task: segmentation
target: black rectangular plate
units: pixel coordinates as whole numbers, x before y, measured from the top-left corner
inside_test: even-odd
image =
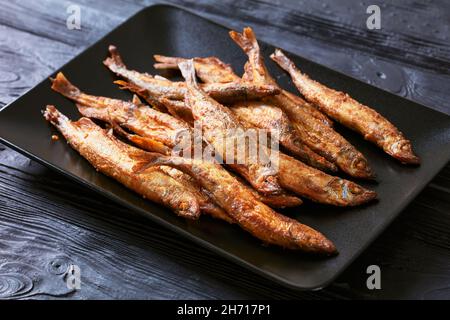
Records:
[[[335,243],[340,252],[336,258],[320,259],[299,253],[261,245],[259,241],[237,227],[205,217],[199,222],[189,222],[177,217],[169,211],[146,201],[114,181],[98,173],[62,139],[53,143],[50,138],[55,130],[42,118],[41,111],[46,104],[53,104],[72,119],[78,119],[79,115],[75,109],[74,104],[51,90],[47,79],[6,107],[0,113],[0,136],[7,145],[126,206],[262,275],[294,288],[314,289],[326,286],[358,256],[391,222],[401,211],[438,172],[450,159],[450,117],[413,102],[389,93],[299,57],[292,56],[295,63],[314,78],[331,87],[347,92],[363,103],[372,106],[399,127],[412,141],[416,151],[422,160],[422,166],[413,168],[401,165],[358,136],[341,127],[336,128],[365,154],[378,175],[377,183],[363,184],[377,191],[380,200],[370,205],[349,209],[341,209],[309,203],[286,213],[321,231]],[[133,69],[155,73],[152,67],[152,55],[156,53],[175,56],[217,56],[232,65],[237,72],[242,72],[246,57],[229,37],[227,29],[188,12],[171,6],[157,5],[140,12],[60,69],[77,86],[89,93],[130,100],[131,93],[119,90],[112,82],[114,77],[102,64],[109,44],[115,44],[119,49],[127,65]],[[288,77],[267,57],[275,48],[261,43],[269,71],[278,78],[281,86],[295,93]]]

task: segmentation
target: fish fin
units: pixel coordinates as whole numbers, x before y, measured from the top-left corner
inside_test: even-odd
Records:
[[[136,161],[136,164],[133,166],[132,171],[136,174],[138,174],[143,172],[148,168],[164,164],[164,156],[157,153],[149,152],[144,152],[140,150],[129,153],[130,158],[131,158]]]
[[[185,104],[183,100],[179,101],[180,100],[173,100],[165,98],[161,98],[160,101],[167,111],[170,114],[176,118],[183,120],[193,125],[194,121],[194,120],[191,109]]]
[[[148,151],[155,152],[165,155],[169,155],[171,151],[171,149],[160,142],[149,138],[131,134],[132,135],[128,135],[128,140],[129,140],[137,146],[143,149]]]
[[[122,80],[117,80],[113,83],[119,85],[119,88],[123,90],[129,90],[132,92],[144,97],[146,96],[145,94],[146,90],[143,89],[132,83]]]
[[[136,106],[140,106],[144,105],[143,103],[140,99],[136,94],[133,94],[132,103],[136,105]]]
[[[166,81],[170,81],[170,80],[160,75],[156,75],[155,74],[154,79]]]

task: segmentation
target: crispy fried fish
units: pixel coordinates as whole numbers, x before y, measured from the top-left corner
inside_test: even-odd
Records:
[[[336,172],[338,167],[313,151],[309,147],[302,143],[296,131],[286,115],[280,108],[264,102],[256,101],[243,101],[233,104],[230,108],[240,122],[245,124],[250,127],[255,127],[268,130],[273,134],[279,137],[279,143],[294,155],[307,164],[322,170]]]
[[[113,178],[145,198],[168,207],[180,216],[191,219],[197,219],[200,214],[200,205],[195,194],[164,172],[160,166],[139,174],[134,173],[132,169],[138,163],[129,155],[137,156],[145,152],[130,146],[118,140],[87,118],[82,118],[74,123],[52,106],[47,106],[43,116],[61,132],[69,144],[93,165],[97,170],[108,176]]]
[[[314,201],[333,205],[344,206],[358,205],[367,202],[376,198],[376,193],[365,189],[358,185],[350,181],[328,175],[316,169],[310,167],[291,157],[279,152],[272,150],[272,156],[278,158],[278,169],[277,176],[282,187],[301,196],[304,196]],[[241,127],[238,121],[230,110],[212,99],[196,86],[194,75],[195,75],[194,66],[192,61],[181,62],[179,67],[187,81],[188,92],[186,99],[185,104],[191,108],[193,116],[195,120],[202,120],[202,128],[207,140],[216,148],[214,140],[220,130]],[[223,146],[219,145],[216,147],[220,148]]]
[[[347,94],[331,89],[320,83],[311,79],[300,71],[294,64],[281,50],[277,49],[270,57],[282,68],[289,73],[294,83],[302,95],[309,101],[319,107],[319,109],[348,128],[352,129],[361,134],[366,139],[376,144],[388,154],[406,164],[419,164],[419,158],[413,153],[411,144],[396,127],[385,118],[373,109],[358,102],[352,98]]]
[[[153,96],[164,96],[173,99],[183,100],[186,90],[185,82],[173,82],[163,79],[154,77],[146,73],[141,73],[127,69],[115,47],[110,45],[110,56],[103,63],[113,72],[119,76],[126,79],[130,83],[136,85],[144,91],[148,91],[148,95]],[[271,85],[260,85],[238,82],[233,82],[229,83],[211,83],[202,85],[202,89],[214,98],[224,102],[229,102],[238,101],[244,99],[256,99],[272,95],[279,93],[279,89]]]
[[[156,152],[164,154],[170,154],[179,141],[180,136],[193,135],[191,128],[188,124],[164,113],[152,109],[147,106],[142,104],[137,97],[133,97],[133,102],[128,102],[120,100],[94,96],[83,93],[66,79],[62,73],[59,73],[53,81],[52,85],[52,89],[77,102],[77,108],[83,116],[101,120],[110,123],[115,131],[123,136],[144,150]],[[302,203],[300,199],[280,191],[280,195],[265,195],[259,194],[255,191],[259,199],[272,207],[279,208],[299,206]],[[220,215],[217,210],[210,215]],[[177,101],[183,105],[185,102]]]
[[[167,154],[178,142],[179,137],[185,130],[190,131],[190,126],[183,121],[178,120],[167,114],[160,112],[141,104],[103,97],[89,95],[82,92],[68,81],[62,73],[58,73],[55,79],[52,79],[52,89],[58,92],[77,103],[77,107],[83,116],[98,119],[113,124],[117,124],[135,133],[133,134],[128,134],[127,138],[145,149]]]
[[[194,64],[197,75],[204,83],[219,83],[238,82],[242,80],[239,76],[235,74],[230,65],[225,63],[216,57],[206,57],[202,58],[196,57],[194,60]],[[299,97],[287,91],[281,89],[272,78],[269,77],[265,80],[270,80],[270,84],[280,89],[280,91],[302,106],[313,117],[327,125],[332,126],[333,124],[329,118]],[[155,69],[178,69],[178,63],[189,60],[185,58],[175,57],[170,57],[158,55],[154,55],[154,59],[158,62],[154,64]]]
[[[180,171],[179,170],[163,166],[161,168],[164,172],[172,177],[189,189],[192,193],[196,195],[202,210],[212,216],[231,223],[235,222],[226,213],[223,209],[216,205],[209,195],[209,192],[201,187],[191,176]],[[286,193],[279,195],[271,195],[265,196],[260,194],[239,177],[233,175],[241,184],[245,188],[255,196],[260,201],[273,208],[287,208],[296,207],[302,204],[302,202],[299,198]]]
[[[359,185],[351,181],[334,176],[329,175],[317,169],[310,167],[295,159],[287,155],[279,152],[279,177],[282,187],[308,199],[320,203],[338,206],[357,206],[374,200],[377,196],[376,192],[366,189]]]
[[[330,161],[336,163],[341,170],[354,177],[370,179],[374,178],[374,174],[369,166],[367,161],[363,155],[345,139],[331,128],[330,125],[318,120],[318,113],[312,116],[314,107],[306,103],[300,105],[300,96],[293,100],[290,94],[282,90],[282,93],[266,100],[282,108],[286,113],[294,126],[297,130],[302,141],[315,151]],[[276,85],[275,81],[269,74],[266,68],[255,36],[251,28],[245,28],[242,34],[232,31],[230,33],[231,38],[241,47],[248,56],[249,60],[245,66],[245,73],[243,78],[247,81]]]
[[[181,62],[179,67],[186,81],[186,85],[187,89],[185,99],[185,104],[189,106],[195,120],[201,122],[204,139],[213,146],[215,151],[226,161],[230,155],[226,152],[231,149],[226,146],[231,143],[234,145],[239,144],[242,139],[242,133],[246,131],[235,118],[231,111],[207,95],[198,85],[195,76],[195,72],[194,65],[192,61]],[[240,174],[259,192],[263,194],[278,194],[282,192],[282,188],[279,186],[274,168],[271,162],[269,153],[267,149],[259,148],[257,141],[248,136],[249,145],[260,152],[258,159],[252,159],[248,153],[244,151],[244,155],[237,154],[239,148],[232,148],[233,159],[241,159],[242,163],[235,161],[227,165]],[[261,159],[268,159],[267,163],[262,163]]]
[[[285,114],[280,108],[264,102],[256,101],[239,102],[230,106],[230,110],[233,112],[239,122],[247,128],[255,128],[264,129],[270,131],[274,136],[278,136],[280,144],[293,154],[309,165],[322,170],[336,172],[338,167],[313,151],[301,142],[296,131]],[[160,99],[161,102],[171,115],[177,118],[182,119],[192,125],[194,121],[191,110],[184,102],[180,101],[165,99]]]
[[[273,134],[278,134],[280,144],[296,156],[306,163],[319,169],[333,172],[337,171],[337,167],[315,152],[302,142],[294,128],[287,117],[281,109],[266,102],[258,101],[243,101],[230,105],[232,111],[238,118],[240,122],[249,127],[254,127],[268,130]],[[215,57],[208,57],[204,58],[194,58],[194,64],[197,75],[204,83],[217,82],[221,82],[240,81],[240,78],[233,71],[230,66]],[[174,100],[166,100],[164,104],[168,112],[179,117],[190,123],[194,121],[188,107],[182,106]],[[178,69],[178,63],[188,60],[183,58],[155,55],[155,60],[159,62],[154,65],[156,69]]]
[[[146,168],[153,165],[165,165],[172,166],[194,177],[199,184],[206,189],[217,204],[223,208],[234,221],[245,230],[266,243],[317,254],[328,255],[335,255],[337,251],[333,243],[317,231],[292,219],[277,213],[261,202],[236,179],[222,167],[216,163],[178,157],[169,157],[154,153],[147,153],[144,157],[140,157],[139,162],[134,168],[135,172],[145,172]]]

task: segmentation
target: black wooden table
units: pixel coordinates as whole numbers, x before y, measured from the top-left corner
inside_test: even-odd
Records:
[[[450,166],[446,167],[374,244],[331,285],[324,290],[312,292],[296,292],[274,284],[222,258],[70,181],[0,144],[0,297],[67,298],[77,299],[96,298],[189,299],[293,298],[297,299],[338,298],[450,298]],[[377,2],[381,9],[381,30],[368,30],[366,25],[368,1],[333,0],[273,1],[170,1],[231,28],[254,27],[261,39],[382,88],[450,114],[449,96],[450,88],[450,4],[445,0]],[[0,0],[0,106],[9,103],[130,16],[155,1],[137,0],[94,1],[90,0],[64,1],[54,0]],[[81,267],[81,290],[68,290],[63,275],[71,263]],[[381,266],[382,289],[369,291],[366,286],[366,267],[373,264]],[[81,9],[81,30],[70,30],[66,27],[67,7],[74,3]]]

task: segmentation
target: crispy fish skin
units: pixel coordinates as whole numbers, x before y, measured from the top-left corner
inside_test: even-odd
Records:
[[[201,211],[217,219],[225,221],[231,224],[235,223],[235,221],[219,206],[215,203],[213,199],[209,196],[207,191],[200,186],[191,176],[177,169],[171,167],[165,166],[159,166],[160,170],[177,181],[193,194],[194,194],[199,204]]]
[[[219,103],[205,93],[198,85],[195,78],[195,69],[192,61],[188,61],[180,63],[179,67],[186,81],[187,90],[185,100],[185,104],[191,108],[194,120],[201,121],[204,139],[213,146],[215,150],[223,159],[227,159],[225,143],[233,142],[238,143],[239,136],[238,130],[244,132],[245,128],[240,125],[230,110]],[[282,192],[282,188],[279,185],[273,168],[269,163],[265,165],[251,160],[246,151],[242,159],[244,163],[238,163],[228,164],[228,166],[240,174],[259,192],[263,194],[278,194]],[[233,148],[234,155],[234,159],[238,159],[237,148]],[[257,145],[257,142],[253,139],[249,139],[251,144]],[[260,151],[264,151],[259,148]]]
[[[181,184],[163,172],[159,166],[138,175],[132,171],[137,161],[130,157],[132,153],[135,157],[145,152],[134,148],[118,140],[87,118],[82,118],[74,123],[52,106],[47,106],[43,116],[60,131],[70,145],[92,164],[97,170],[108,176],[113,178],[145,198],[168,207],[181,217],[192,219],[198,219],[201,210],[196,196]]]
[[[342,171],[355,178],[368,179],[374,179],[375,175],[370,167],[366,158],[352,145],[344,138],[330,127],[312,119],[305,114],[304,109],[300,107],[285,95],[281,94],[267,101],[282,108],[288,116],[298,135],[301,140],[314,151],[322,156],[329,161],[336,164]]]
[[[273,208],[284,208],[295,207],[301,204],[303,202],[298,198],[289,194],[269,195],[264,195],[259,193],[255,190],[249,187],[249,191],[253,192],[258,199],[262,202],[268,205]],[[161,101],[170,111],[173,116],[184,120],[193,125],[193,121],[191,109],[182,101],[178,101],[166,99],[163,98]]]
[[[402,162],[408,164],[419,164],[420,160],[413,152],[411,144],[396,127],[380,114],[371,108],[356,101],[347,94],[331,89],[320,83],[311,79],[307,75],[302,73],[286,55],[281,50],[277,49],[270,57],[283,69],[289,73],[294,83],[302,95],[309,101],[318,106],[320,110],[347,127],[354,130],[362,135],[366,139],[376,144],[388,154]]]
[[[248,128],[257,128],[267,130],[279,137],[280,144],[304,162],[313,167],[326,171],[336,172],[338,167],[313,151],[301,142],[297,133],[287,117],[281,109],[270,104],[258,101],[240,102],[230,105],[230,109],[234,114],[239,122]],[[194,121],[192,115],[191,109],[182,102],[168,99],[161,99],[161,103],[165,106],[169,113],[175,117],[183,120],[192,125]]]
[[[194,58],[193,57],[196,74],[200,80],[206,83],[219,83],[238,82],[242,79],[235,74],[230,65],[223,62],[216,57],[205,57],[203,58],[198,57]],[[186,58],[162,56],[163,55],[154,55],[154,58],[157,63],[153,64],[155,69],[173,69],[178,70],[178,64],[188,60]]]
[[[357,206],[374,200],[378,195],[374,192],[366,189],[353,182],[347,180],[332,176],[308,166],[297,160],[280,152],[278,154],[278,174],[280,185],[284,188],[300,196],[305,197],[313,201],[326,204],[338,206]],[[188,107],[180,101],[167,101],[167,99],[162,99],[167,106],[170,104],[175,111],[181,106]],[[265,198],[263,202],[273,207]],[[275,157],[276,156],[273,150],[272,151]]]
[[[244,28],[242,35],[235,31],[230,31],[229,34],[232,39],[239,45],[248,56],[249,60],[245,66],[245,72],[243,76],[243,80],[253,83],[263,83],[270,84],[279,88],[279,87],[275,80],[270,75],[266,68],[263,58],[260,52],[258,43],[252,29],[247,27],[248,28]],[[309,104],[299,104],[299,106],[305,109],[307,115],[326,125],[332,127],[332,121],[324,114]],[[282,94],[289,96],[296,104],[298,102],[295,95],[287,91],[280,88]]]
[[[338,167],[313,151],[307,146],[300,141],[296,131],[284,112],[279,108],[270,104],[258,101],[238,102],[229,107],[241,123],[245,123],[249,126],[268,130],[279,137],[280,144],[293,154],[306,163],[321,170],[336,172]]]
[[[286,248],[324,255],[335,255],[337,251],[333,243],[317,231],[295,220],[279,214],[261,202],[229,173],[218,164],[199,160],[165,156],[154,153],[147,153],[133,169],[137,172],[145,172],[146,168],[153,165],[165,165],[172,166],[194,177],[199,184],[206,189],[217,204],[222,207],[237,224],[257,238],[268,244],[277,245]]]
[[[56,91],[77,102],[77,107],[81,114],[86,117],[93,118],[110,123],[115,132],[118,133],[144,150],[156,152],[167,155],[171,154],[173,148],[178,141],[177,137],[182,133],[193,135],[192,130],[184,121],[180,121],[171,116],[152,109],[144,105],[134,96],[132,103],[120,100],[94,96],[85,94],[67,80],[62,73],[59,73],[53,81],[52,88]],[[285,194],[281,194],[276,196],[265,196],[255,192],[258,196],[260,200],[272,207],[281,208],[298,206],[302,203],[299,198]],[[204,198],[199,200],[200,204],[204,206],[202,209],[211,215],[229,222],[230,218],[226,218],[213,203],[207,203]],[[136,134],[131,134],[121,128],[124,127]],[[185,104],[181,101],[173,101],[183,105]],[[191,111],[188,112],[192,115]]]
[[[139,103],[128,102],[120,100],[90,95],[84,93],[68,81],[62,73],[58,73],[55,79],[52,80],[52,89],[77,103],[78,109],[83,116],[96,119],[110,123],[117,129],[123,127],[135,133],[134,135],[125,133],[121,131],[128,139],[144,149],[159,152],[166,154],[178,143],[178,138],[185,131],[189,131],[191,127],[183,121],[178,120],[167,114],[155,110]]]
[[[271,150],[272,157],[278,157],[278,168],[277,177],[281,186],[286,189],[300,196],[306,197],[314,201],[326,204],[341,206],[353,206],[368,202],[376,198],[376,193],[347,180],[331,176],[319,170],[310,167],[295,159],[275,150]],[[238,121],[230,110],[216,102],[197,89],[192,91],[192,95],[187,95],[186,105],[191,108],[195,120],[204,120],[203,129],[206,125],[205,135],[209,131],[216,136],[218,130],[226,128],[236,128]],[[188,88],[196,88],[192,84],[195,80],[189,77],[194,72],[192,62],[184,62],[179,65],[181,70],[188,82]],[[209,142],[214,145],[212,137]]]
[[[108,67],[112,72],[144,90],[148,91],[151,96],[164,96],[173,99],[183,100],[186,92],[186,87],[184,82],[173,82],[160,78],[156,78],[146,73],[141,73],[127,69],[115,47],[111,45],[109,49],[111,56],[104,60],[104,65]],[[225,102],[235,101],[245,99],[257,99],[279,93],[279,89],[271,85],[258,85],[239,82],[233,82],[231,83],[210,83],[201,85],[203,90],[212,97],[220,101]]]
[[[319,113],[315,112],[318,110],[315,107],[303,99],[301,97],[290,92],[285,90],[282,90],[282,95],[288,98],[294,103],[298,106],[299,106],[307,110],[311,116],[324,125],[331,127],[329,128],[333,128],[333,123],[331,119],[326,116],[325,115],[325,114],[319,111]],[[315,110],[316,111],[311,111],[311,110]]]
[[[376,192],[366,189],[359,185],[351,181],[337,177],[329,175],[317,169],[310,167],[295,159],[287,155],[279,152],[279,177],[282,187],[297,194],[316,202],[336,206],[355,206],[367,203],[377,198]]]
[[[240,122],[248,126],[269,130],[273,133],[279,133],[280,144],[303,161],[312,166],[323,170],[335,172],[338,168],[335,165],[313,151],[308,146],[301,142],[295,130],[289,120],[281,109],[277,107],[261,101],[241,101],[230,106],[232,111],[238,118]],[[206,83],[211,82],[220,82],[239,81],[240,79],[233,71],[230,66],[224,63],[216,57],[208,57],[206,58],[194,58],[194,66],[199,78]],[[169,100],[163,103],[169,113],[183,119],[189,123],[193,122],[192,116],[188,107],[184,107],[174,101]],[[187,59],[175,57],[168,57],[156,55],[155,60],[162,63],[155,64],[155,68],[164,69],[166,68],[175,69],[179,68],[176,63],[187,61]],[[295,94],[291,96],[295,99]]]
[[[294,101],[284,90],[281,94],[263,99],[266,101],[280,107],[288,116],[294,126],[297,130],[302,141],[314,151],[318,153],[329,161],[335,163],[340,169],[353,177],[367,179],[373,179],[375,176],[364,156],[344,138],[323,121],[319,121],[316,117],[312,116],[310,108],[315,109],[314,107],[306,103],[302,105],[299,103],[300,96]],[[245,64],[244,80],[262,83],[276,84],[274,79],[270,76],[264,64],[256,38],[251,28],[245,28],[242,34],[232,31],[230,33],[231,38],[241,47],[248,56],[250,60]],[[304,107],[309,105],[309,109]]]

